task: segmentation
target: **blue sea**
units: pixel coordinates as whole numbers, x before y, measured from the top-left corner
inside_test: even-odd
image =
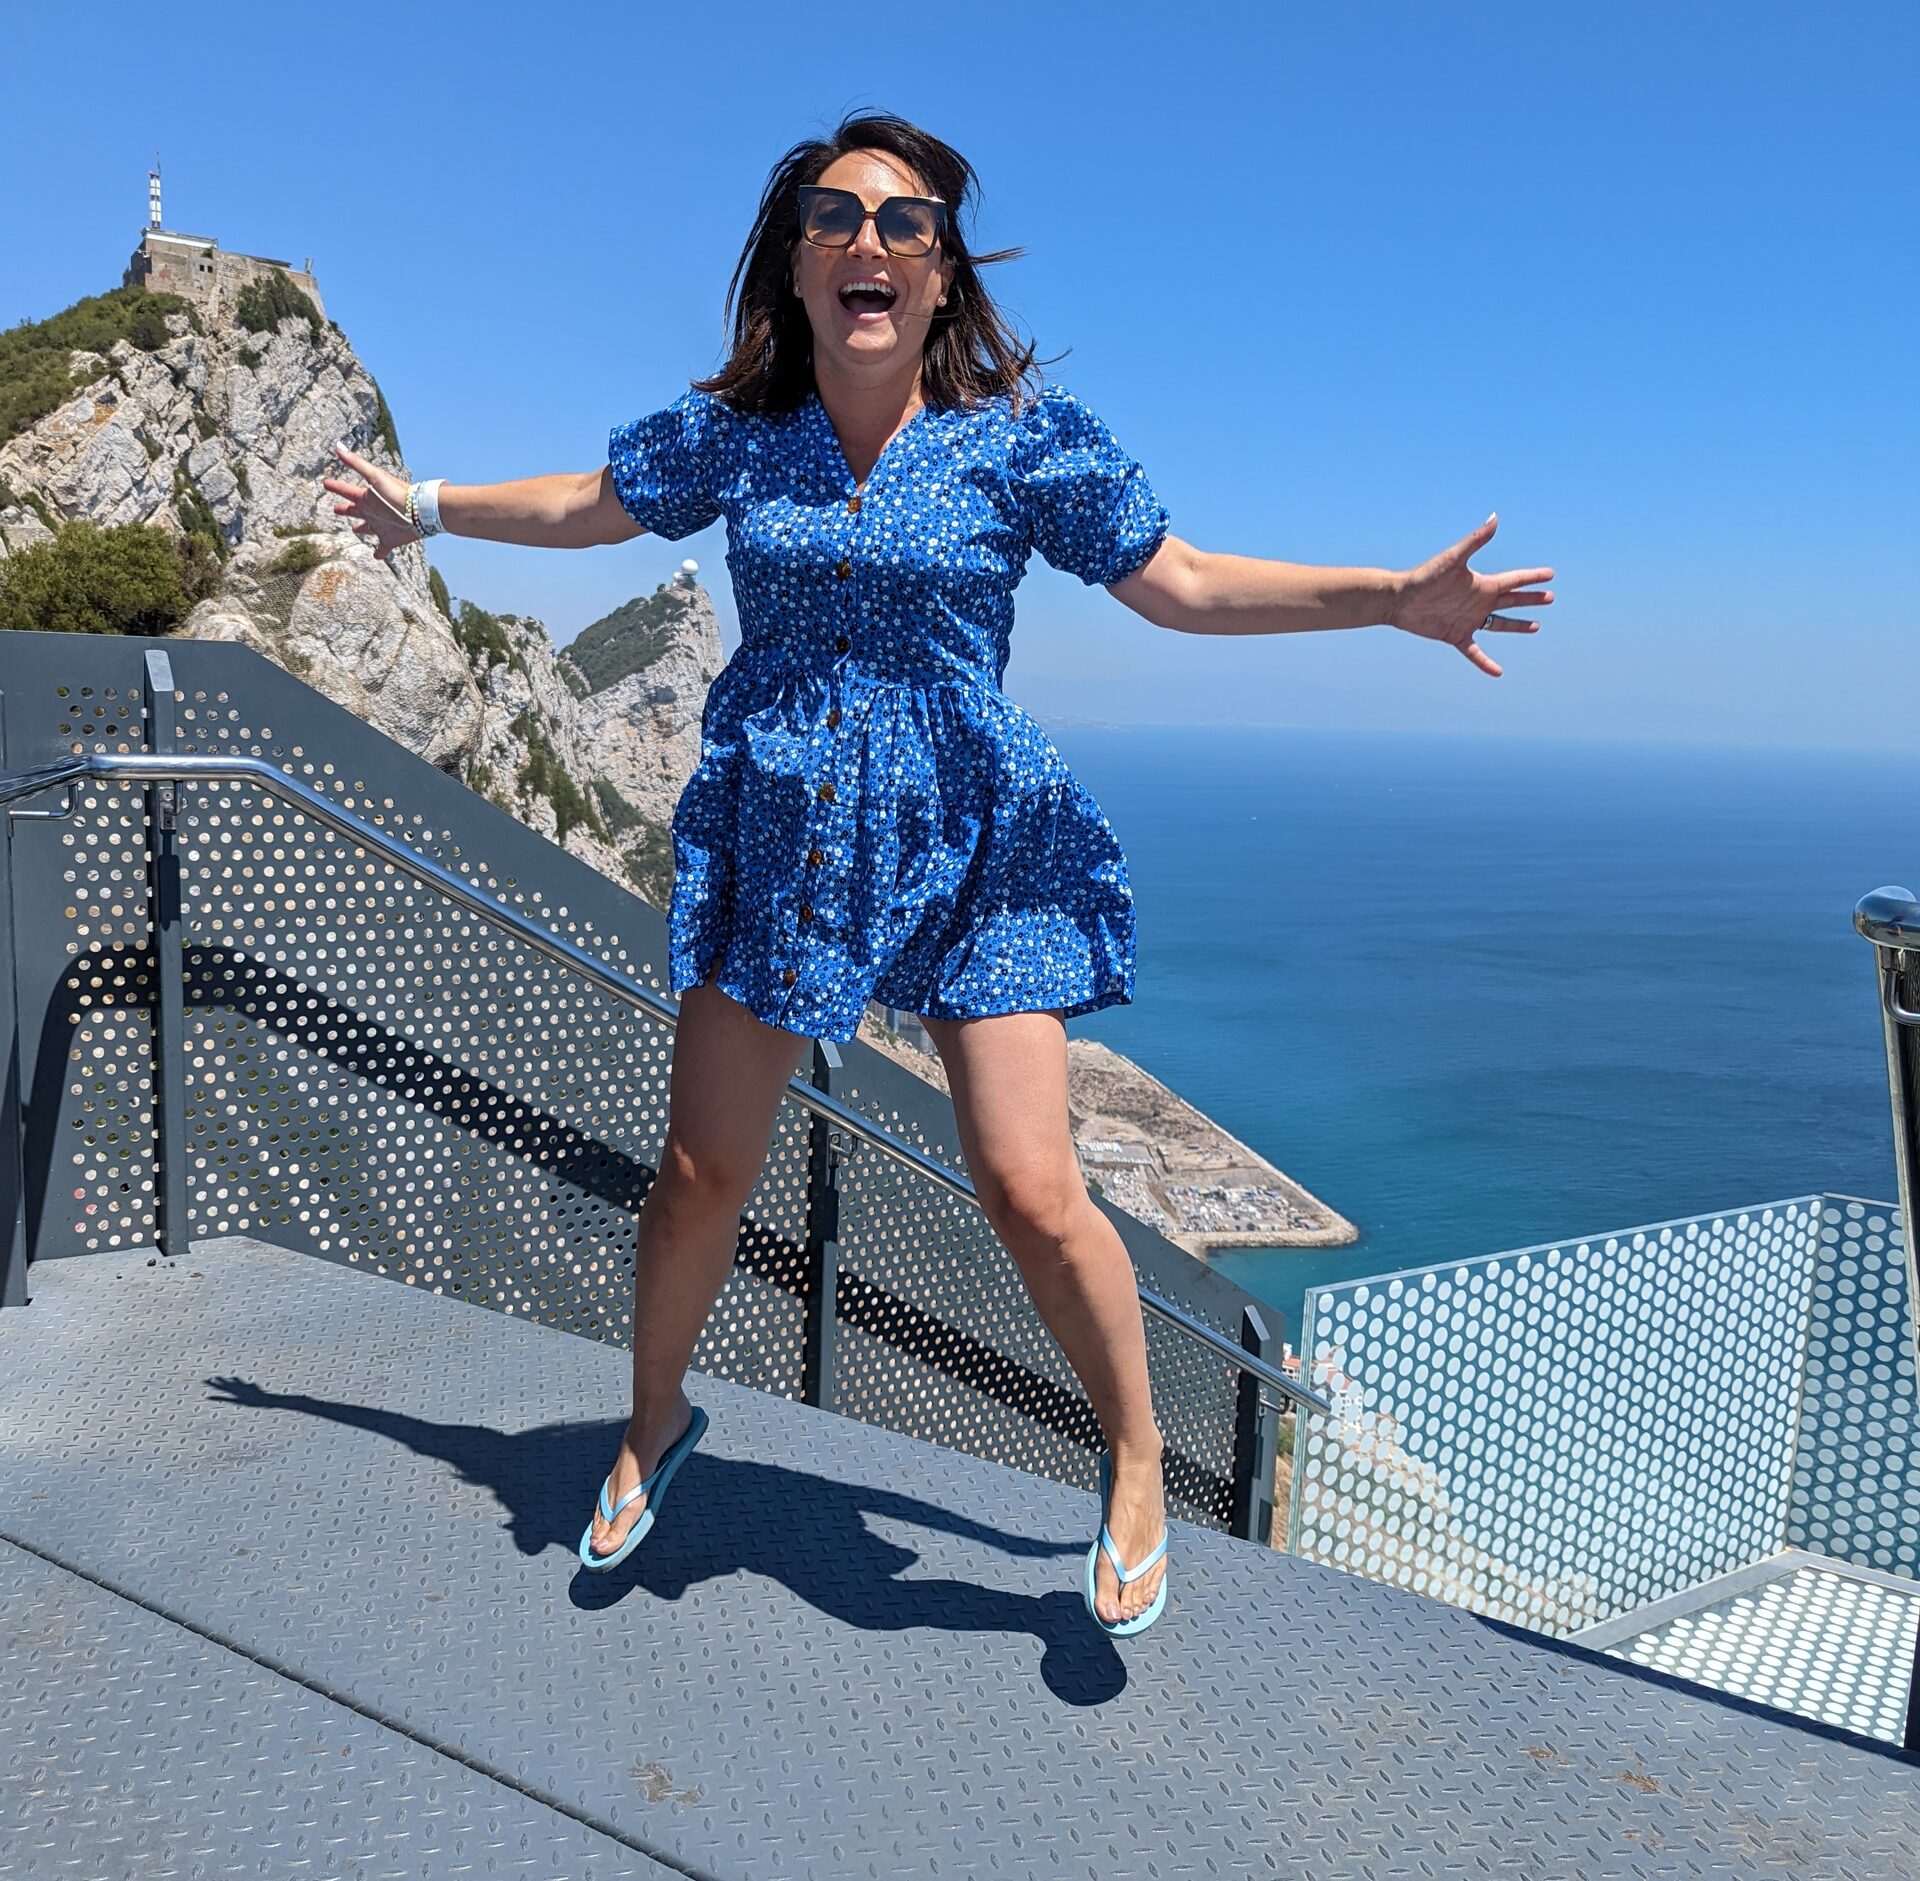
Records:
[[[1920,888],[1920,764],[1903,756],[1230,728],[1061,726],[1050,735],[1107,812],[1127,852],[1137,901],[1136,1001],[1071,1021],[1072,1031],[1123,1051],[1356,1224],[1361,1242],[1338,1250],[1239,1249],[1215,1256],[1218,1269],[1279,1309],[1295,1342],[1306,1286],[1822,1191],[1892,1201],[1895,1184],[1888,1090],[1871,948],[1850,923],[1859,897],[1889,882]]]

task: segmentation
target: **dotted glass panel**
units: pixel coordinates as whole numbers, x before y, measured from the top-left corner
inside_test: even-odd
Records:
[[[1916,1633],[1920,1628],[1920,1588],[1903,1590],[1804,1565],[1779,1579],[1672,1621],[1608,1649],[1617,1657],[1896,1744],[1903,1739]]]
[[[1708,1216],[1317,1290],[1307,1296],[1302,1343],[1312,1378],[1334,1397],[1334,1416],[1302,1413],[1295,1465],[1293,1546],[1306,1556],[1553,1634],[1595,1623],[1777,1551],[1783,1543],[1799,1394],[1799,1365],[1819,1230],[1819,1201],[1807,1197],[1746,1212]]]
[[[1917,1412],[1906,1255],[1899,1213],[1884,1205],[1829,1196],[1822,1200],[1819,1254],[1806,1347],[1805,1389],[1788,1530],[1790,1545],[1887,1572],[1920,1577],[1920,1474],[1916,1473]]]

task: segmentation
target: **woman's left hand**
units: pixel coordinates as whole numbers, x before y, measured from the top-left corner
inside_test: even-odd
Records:
[[[1453,645],[1489,676],[1500,677],[1502,669],[1472,639],[1478,631],[1531,633],[1538,630],[1539,621],[1496,614],[1496,608],[1552,604],[1554,594],[1535,585],[1553,579],[1552,568],[1512,570],[1492,575],[1469,570],[1467,559],[1490,540],[1497,529],[1497,513],[1471,533],[1408,573],[1389,624],[1411,633]]]

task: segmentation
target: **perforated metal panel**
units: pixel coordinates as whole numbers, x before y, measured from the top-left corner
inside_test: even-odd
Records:
[[[188,1227],[193,1238],[248,1233],[599,1340],[630,1346],[635,1225],[664,1140],[673,1033],[368,849],[246,781],[182,786],[175,837],[183,876]],[[15,824],[12,857],[23,968],[22,1056],[41,1085],[29,1137],[32,1256],[108,1253],[155,1239],[152,1000],[143,789],[88,784],[68,819]],[[1009,1257],[976,1207],[870,1145],[843,1163],[833,1409],[1078,1484],[1093,1483],[1098,1424]],[[667,993],[663,916],[273,665],[239,646],[172,641],[174,749],[260,757],[643,985]],[[793,1398],[804,1393],[814,1117],[788,1099],[742,1222],[737,1262],[692,1358],[696,1370]],[[143,750],[142,640],[9,634],[4,710],[10,770],[76,752]],[[1147,1333],[1173,1513],[1224,1526],[1232,1500],[1237,1370],[1152,1316]],[[958,1168],[949,1100],[857,1042],[845,1048],[833,1093]],[[1235,1339],[1249,1296],[1142,1225],[1107,1209],[1146,1283]]]
[[[1313,1291],[1306,1300],[1303,1343],[1312,1375],[1335,1395],[1336,1416],[1304,1415],[1295,1458],[1293,1544],[1304,1555],[1552,1633],[1589,1625],[1778,1550],[1785,1527],[1820,1210],[1817,1197],[1731,1214],[1716,1214]]]
[[[1859,1565],[1912,1577],[1920,1576],[1920,1480],[1915,1447],[1920,1415],[1916,1402],[1913,1349],[1908,1331],[1909,1289],[1900,1216],[1886,1205],[1828,1196],[1822,1206],[1819,1271],[1813,1288],[1805,1357],[1805,1391],[1788,1524],[1789,1543]]]
[[[19,825],[14,832],[15,914],[25,942],[19,949],[23,1032],[40,1025],[65,1043],[63,1071],[42,1055],[23,1054],[32,1158],[58,1187],[45,1200],[59,1232],[39,1236],[35,1254],[112,1250],[152,1242],[156,1222],[152,1168],[151,1012],[154,982],[147,907],[145,811],[139,791],[81,787],[73,815],[63,822]],[[143,700],[137,685],[54,682],[42,684],[40,702],[61,752],[142,750]],[[16,724],[8,743],[15,764],[24,743]],[[37,953],[48,939],[58,942],[59,960]],[[9,659],[8,681],[15,688],[25,679]]]
[[[1101,1432],[1062,1350],[1036,1312],[1015,1263],[979,1209],[932,1186],[877,1148],[855,1144],[840,1215],[843,1262],[835,1407],[840,1413],[1092,1488]],[[1225,1526],[1230,1514],[1236,1371],[1164,1320],[1148,1314],[1145,1325],[1156,1412],[1167,1445],[1164,1472],[1169,1509],[1187,1519]],[[950,1111],[929,1120],[901,1106],[873,1074],[899,1072],[880,1058],[835,1091],[906,1141],[956,1166],[962,1161]],[[1155,1273],[1153,1285],[1195,1316],[1217,1322],[1222,1304],[1210,1269],[1175,1252]],[[1152,1258],[1137,1245],[1159,1237],[1109,1208],[1107,1215],[1143,1270]]]
[[[1624,1659],[1896,1744],[1903,1740],[1916,1631],[1920,1626],[1920,1588],[1900,1588],[1804,1564],[1777,1579],[1663,1624],[1607,1650]]]

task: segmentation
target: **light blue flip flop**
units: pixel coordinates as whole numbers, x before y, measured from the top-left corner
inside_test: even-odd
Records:
[[[664,1454],[655,1470],[615,1505],[610,1503],[611,1476],[603,1481],[598,1503],[600,1515],[610,1524],[630,1504],[644,1493],[648,1496],[647,1505],[619,1546],[609,1554],[598,1554],[592,1547],[593,1522],[589,1522],[578,1545],[581,1564],[592,1571],[606,1571],[625,1559],[650,1531],[672,1476],[700,1440],[710,1422],[705,1412],[696,1404],[687,1430]]]
[[[1099,1537],[1089,1549],[1086,1559],[1084,1587],[1085,1606],[1097,1625],[1110,1637],[1132,1636],[1146,1629],[1159,1617],[1165,1607],[1170,1575],[1164,1578],[1150,1606],[1130,1619],[1110,1624],[1101,1617],[1096,1606],[1096,1576],[1100,1550],[1105,1549],[1118,1580],[1123,1584],[1144,1576],[1167,1551],[1168,1534],[1164,1534],[1154,1549],[1135,1567],[1125,1567],[1106,1524],[1111,1492],[1111,1467],[1108,1452],[1102,1449],[1099,1459],[1102,1523]]]

